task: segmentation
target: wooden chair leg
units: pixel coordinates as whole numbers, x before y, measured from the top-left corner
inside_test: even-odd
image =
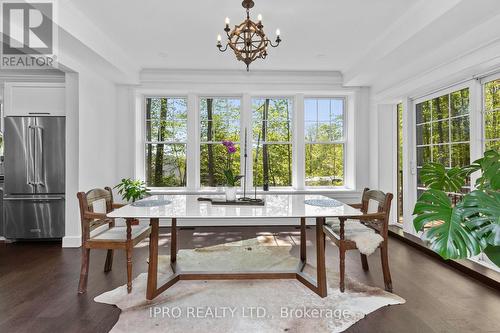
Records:
[[[388,258],[388,252],[387,241],[384,241],[381,246],[380,250],[382,267],[384,279],[385,289],[387,291],[392,292],[393,288],[392,287],[391,275],[390,274]]]
[[[127,265],[127,292],[130,293],[131,293],[132,289],[132,248],[128,248],[126,249]]]
[[[339,277],[340,277],[339,288],[341,292],[344,292],[345,288],[345,252],[346,252],[343,246],[339,246],[339,251],[340,261],[339,259],[340,264]]]
[[[111,249],[108,249],[104,268],[104,272],[108,272],[111,271],[113,262],[113,252],[115,252]]]
[[[88,277],[90,250],[82,246],[81,270],[79,282],[78,293],[82,294],[86,292]]]
[[[360,253],[361,261],[363,270],[366,271],[370,270],[369,269],[368,261],[367,260],[367,256],[364,254]]]

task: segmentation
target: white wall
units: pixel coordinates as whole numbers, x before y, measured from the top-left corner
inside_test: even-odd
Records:
[[[115,115],[116,133],[116,149],[115,153],[117,165],[117,169],[116,173],[117,179],[128,178],[133,178],[135,173],[135,145],[136,147],[135,129],[134,125],[136,121],[134,109],[135,103],[133,87],[120,85],[116,88],[117,90],[116,95],[117,111]]]
[[[117,181],[116,168],[117,137],[116,116],[116,89],[115,84],[96,74],[91,72],[79,71],[79,143],[79,185],[82,190],[88,190],[95,187],[107,185],[112,185]]]
[[[396,127],[397,122],[396,105],[392,104],[385,105],[378,105],[376,112],[377,112],[377,123],[373,124],[380,130],[377,131],[378,137],[377,143],[378,153],[378,158],[377,177],[378,183],[376,187],[382,191],[393,193],[394,197],[391,207],[391,222],[395,222],[397,202],[397,185],[396,181],[397,167],[397,152]]]
[[[370,171],[373,166],[370,162],[370,156],[372,153],[370,143],[370,132],[374,125],[373,123],[370,123],[370,88],[364,87],[359,89],[355,97],[357,102],[354,121],[355,137],[356,144],[355,147],[355,162],[354,164],[356,169],[355,174],[356,177],[355,184],[356,189],[361,190],[370,186]]]
[[[117,174],[117,155],[119,150],[117,144],[118,140],[117,135],[118,128],[116,124],[117,104],[117,89],[115,83],[82,66],[78,66],[78,72],[67,72],[66,77],[67,122],[66,191],[66,233],[63,239],[63,247],[80,247],[81,237],[79,210],[76,195],[77,191],[87,191],[96,187],[112,186],[116,184],[119,178]]]

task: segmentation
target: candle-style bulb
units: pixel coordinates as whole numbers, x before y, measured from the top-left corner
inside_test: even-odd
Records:
[[[220,42],[221,42],[222,39],[220,34],[218,34],[217,37],[217,41]]]
[[[260,14],[258,14],[257,18],[259,22],[262,22],[262,15]]]
[[[225,25],[229,25],[230,24],[230,20],[229,17],[226,17],[225,20]]]
[[[276,31],[276,35],[279,36],[280,36],[280,29],[277,29]]]

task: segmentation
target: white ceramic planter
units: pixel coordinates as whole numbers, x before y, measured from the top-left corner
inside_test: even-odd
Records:
[[[227,201],[236,201],[236,195],[237,187],[232,186],[228,186],[225,188],[226,200]]]

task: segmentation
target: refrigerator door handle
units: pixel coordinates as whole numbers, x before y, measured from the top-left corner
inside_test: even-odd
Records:
[[[64,200],[64,197],[59,196],[51,197],[46,197],[38,198],[30,196],[31,197],[4,197],[3,200],[6,201],[43,201],[43,202],[59,200]]]
[[[38,130],[39,134],[35,136],[38,143],[36,153],[36,157],[37,161],[35,169],[35,185],[38,185],[43,187],[46,185],[40,180],[44,178],[43,177],[44,172],[43,167],[44,169],[44,164],[43,157],[44,159],[43,143],[44,129],[40,126],[36,126],[34,130]]]
[[[35,185],[34,176],[36,166],[35,163],[36,153],[34,152],[35,140],[35,127],[29,124],[28,129],[28,157],[26,161],[26,174],[27,184],[33,186]]]

